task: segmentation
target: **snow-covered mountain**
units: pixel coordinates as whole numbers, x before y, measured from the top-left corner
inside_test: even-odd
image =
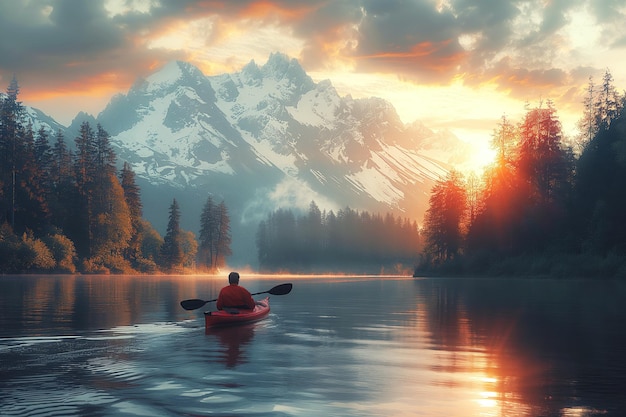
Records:
[[[23,117],[22,123],[26,126],[31,126],[32,130],[35,134],[42,128],[49,133],[56,134],[59,130],[65,133],[66,128],[51,117],[40,110],[24,104],[20,102],[23,109],[22,117]],[[0,101],[5,100],[6,98],[6,94],[1,92],[0,93]]]
[[[449,133],[434,132],[420,123],[403,124],[392,105],[379,98],[357,99],[339,96],[330,81],[313,82],[296,60],[276,52],[262,67],[252,61],[239,72],[207,77],[197,68],[186,62],[172,62],[131,87],[127,94],[115,96],[96,119],[110,134],[119,160],[131,163],[142,189],[144,216],[163,233],[167,222],[169,205],[174,197],[180,202],[182,227],[198,234],[200,212],[209,194],[217,201],[224,200],[229,209],[233,238],[233,264],[255,264],[254,234],[259,221],[269,212],[281,207],[307,210],[312,200],[323,210],[339,210],[346,207],[378,213],[391,212],[420,222],[427,207],[431,186],[451,168],[448,150],[453,148],[462,156],[464,143]],[[72,133],[87,116],[83,114],[67,130]]]

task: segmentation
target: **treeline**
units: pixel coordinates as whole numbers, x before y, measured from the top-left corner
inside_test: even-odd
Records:
[[[556,110],[551,102],[528,109],[522,121],[516,125],[504,117],[493,133],[493,145],[497,152],[497,160],[484,174],[482,180],[474,176],[466,179],[457,172],[453,172],[435,185],[430,198],[424,226],[425,250],[415,274],[442,273],[476,273],[490,275],[522,275],[624,277],[626,272],[626,225],[624,214],[626,203],[626,96],[616,91],[611,74],[607,70],[599,87],[590,79],[584,114],[580,121],[579,153],[564,144],[562,131]]]
[[[19,88],[15,77],[0,100],[0,273],[47,272],[72,273],[78,272],[91,273],[180,272],[187,268],[215,269],[225,264],[225,256],[230,255],[230,224],[225,203],[217,204],[209,197],[202,212],[200,238],[197,243],[194,233],[180,229],[180,209],[175,198],[170,206],[167,232],[163,238],[142,216],[142,204],[134,173],[126,162],[117,173],[117,159],[110,143],[110,135],[98,124],[95,129],[87,122],[82,123],[79,133],[74,140],[75,149],[69,150],[62,131],[53,134],[42,127],[35,133],[31,124],[24,123],[24,108],[18,100]]]
[[[311,202],[308,213],[300,216],[295,215],[291,209],[279,209],[269,214],[266,219],[260,222],[257,233],[258,260],[261,270],[274,272],[284,270],[295,272],[328,271],[346,270],[377,273],[386,271],[395,272],[407,265],[411,269],[420,250],[420,241],[417,223],[406,219],[398,218],[391,214],[382,215],[356,211],[348,207],[335,213],[331,211],[321,211],[315,202]]]

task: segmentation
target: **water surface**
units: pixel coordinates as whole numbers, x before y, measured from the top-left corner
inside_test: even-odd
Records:
[[[178,303],[185,298],[214,299],[226,277],[0,276],[0,415],[5,416],[497,416],[623,416],[626,409],[626,335],[624,331],[626,284],[610,281],[500,280],[479,279],[418,279],[402,277],[242,277],[242,284],[255,293],[285,282],[295,283],[289,295],[271,297],[272,312],[267,320],[241,327],[205,332],[202,310],[184,311]]]

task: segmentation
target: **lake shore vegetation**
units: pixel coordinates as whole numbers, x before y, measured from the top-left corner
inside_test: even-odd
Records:
[[[497,153],[496,162],[486,170],[480,180],[475,177],[465,178],[454,171],[438,182],[431,194],[424,224],[424,250],[415,269],[414,275],[477,275],[500,276],[600,277],[613,278],[626,276],[626,226],[623,215],[626,204],[626,95],[616,92],[611,74],[607,71],[599,87],[590,80],[577,144],[566,144],[556,110],[550,101],[528,109],[522,121],[514,125],[505,116],[494,131],[492,144]]]

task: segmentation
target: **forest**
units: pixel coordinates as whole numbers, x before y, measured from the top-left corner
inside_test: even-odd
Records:
[[[279,209],[269,214],[266,219],[260,222],[257,234],[257,242],[259,265],[262,271],[330,272],[347,271],[365,273],[397,273],[412,268],[420,248],[420,240],[417,222],[399,218],[388,212],[385,216],[365,212],[360,212],[347,207],[337,212],[320,210],[313,200],[306,215],[296,216],[291,209]]]
[[[230,220],[225,202],[216,203],[209,194],[201,213],[199,239],[190,231],[180,229],[180,207],[174,198],[170,207],[166,234],[162,237],[143,217],[140,190],[135,181],[135,174],[127,162],[117,173],[117,159],[106,130],[100,124],[94,128],[87,122],[82,123],[73,148],[68,147],[62,132],[52,133],[41,127],[35,134],[32,125],[24,123],[24,108],[18,100],[19,87],[15,76],[0,101],[0,273],[162,273],[179,273],[189,269],[200,271],[214,271],[224,265],[230,253]]]
[[[259,266],[262,272],[335,272],[396,273],[410,270],[415,276],[434,275],[613,277],[626,275],[626,223],[622,214],[626,205],[626,111],[626,94],[618,94],[608,69],[599,86],[589,80],[576,145],[566,143],[556,109],[550,99],[533,108],[528,106],[522,121],[515,123],[504,116],[493,131],[492,146],[497,152],[496,161],[481,174],[467,177],[454,170],[437,182],[431,193],[423,225],[388,214],[372,214],[347,207],[337,212],[322,210],[312,201],[307,213],[295,215],[291,208],[278,208],[259,224],[256,237]],[[231,253],[230,221],[226,205],[208,196],[201,213],[199,236],[180,228],[180,207],[174,198],[169,210],[167,230],[163,237],[143,218],[140,191],[131,168],[126,162],[117,173],[118,162],[105,128],[84,122],[70,149],[62,132],[36,131],[24,121],[24,108],[18,100],[19,87],[14,77],[0,101],[0,273],[149,273],[214,272],[225,266]]]
[[[457,172],[451,172],[437,183],[431,193],[422,231],[425,246],[413,275],[439,274],[493,276],[606,277],[626,277],[626,225],[624,214],[626,203],[626,114],[624,107],[626,96],[616,91],[611,73],[607,70],[600,86],[590,78],[584,102],[584,113],[579,122],[579,136],[575,146],[565,146],[562,129],[556,110],[550,101],[533,108],[528,108],[522,121],[516,125],[503,116],[493,133],[492,144],[497,153],[497,160],[484,173],[482,179],[472,175],[467,179]]]

